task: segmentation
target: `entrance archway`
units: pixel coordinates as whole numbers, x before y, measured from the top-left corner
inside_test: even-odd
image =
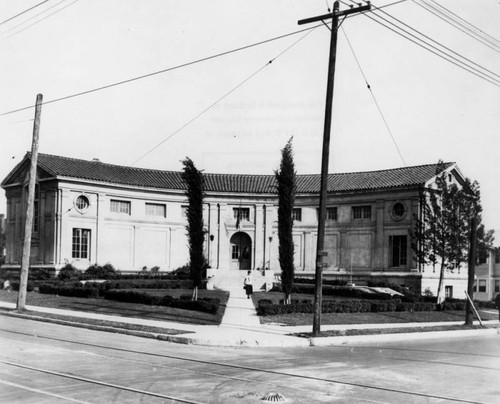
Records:
[[[247,270],[251,269],[251,252],[252,242],[250,237],[245,233],[241,232],[237,232],[231,237],[230,242],[230,249],[231,247],[230,256],[231,257],[230,264],[230,269],[243,270]]]

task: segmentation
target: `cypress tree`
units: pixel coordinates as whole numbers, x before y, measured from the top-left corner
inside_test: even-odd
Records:
[[[294,266],[294,246],[292,233],[293,223],[292,215],[295,197],[296,185],[296,175],[293,158],[292,143],[292,137],[281,151],[282,156],[279,170],[275,172],[277,182],[278,198],[278,228],[279,250],[279,260],[281,271],[282,286],[284,294],[284,303],[288,305],[291,301],[291,293],[295,271]]]
[[[205,237],[203,226],[203,210],[204,188],[204,178],[202,172],[197,169],[191,159],[187,157],[182,161],[183,167],[183,171],[181,175],[187,186],[186,195],[188,199],[187,218],[188,222],[186,226],[188,238],[190,261],[190,277],[193,282],[193,300],[197,300],[198,288],[201,284],[203,271],[205,269],[206,263],[203,253],[203,245]]]

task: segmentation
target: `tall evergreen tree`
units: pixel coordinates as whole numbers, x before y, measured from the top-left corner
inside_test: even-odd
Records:
[[[198,288],[201,284],[203,271],[205,269],[206,263],[203,251],[203,245],[205,237],[203,226],[203,210],[204,188],[204,178],[203,173],[196,168],[193,162],[189,157],[182,161],[183,166],[182,179],[187,183],[186,195],[188,199],[187,218],[188,223],[186,227],[188,235],[190,262],[190,276],[193,283],[193,300],[197,300],[198,292]]]
[[[479,186],[477,182],[472,182],[468,179],[460,186],[454,183],[448,183],[444,164],[440,160],[436,173],[436,188],[428,190],[428,195],[423,201],[421,217],[416,217],[412,241],[412,246],[417,262],[426,265],[439,266],[439,278],[437,294],[438,303],[442,303],[444,277],[446,270],[453,271],[468,260],[468,255],[470,231],[470,220],[473,215],[481,223],[481,208]],[[492,231],[486,232],[482,223],[480,227],[482,231],[478,236],[477,245],[484,250],[492,241]]]
[[[277,182],[278,198],[278,228],[279,250],[279,260],[281,271],[282,286],[284,294],[284,304],[290,304],[291,300],[291,293],[295,271],[294,264],[294,246],[292,233],[293,223],[292,215],[295,197],[296,185],[296,175],[293,158],[292,141],[292,137],[281,151],[282,156],[279,170],[275,172]]]

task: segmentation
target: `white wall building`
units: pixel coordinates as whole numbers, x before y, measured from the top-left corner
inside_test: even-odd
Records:
[[[160,271],[169,271],[188,263],[185,210],[187,203],[184,183],[179,172],[135,168],[44,154],[39,154],[31,255],[31,266],[58,270],[68,262],[84,270],[90,265],[110,263],[123,272],[138,272],[144,267],[160,266]],[[436,290],[438,274],[417,264],[413,258],[410,237],[422,201],[435,179],[437,164],[367,172],[330,174],[328,180],[327,217],[325,244],[328,266],[324,271],[326,277],[348,278],[352,276],[354,281],[377,279]],[[205,253],[212,271],[266,268],[278,271],[277,198],[274,175],[205,174],[206,188],[204,215],[206,234]],[[297,275],[313,275],[315,264],[320,175],[298,175],[294,219],[295,263]],[[15,269],[20,267],[30,157],[29,152],[2,183],[7,199],[7,241],[6,268]],[[449,294],[460,291],[467,278],[466,269],[446,276],[445,287]],[[454,162],[445,165],[451,181],[462,182],[464,178]]]

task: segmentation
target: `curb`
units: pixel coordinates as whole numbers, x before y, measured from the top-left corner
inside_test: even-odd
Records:
[[[453,338],[500,334],[500,326],[483,329],[415,332],[360,335],[304,338],[287,335],[281,335],[282,339],[278,337],[273,338],[243,337],[237,336],[231,337],[227,335],[221,338],[202,336],[196,333],[168,334],[134,330],[123,328],[108,326],[75,322],[21,313],[2,311],[0,316],[14,317],[80,328],[159,340],[178,344],[223,347],[272,347],[276,348],[303,347],[321,347],[328,346],[399,341],[428,340],[443,338]]]
[[[445,338],[471,337],[476,336],[500,334],[500,328],[485,328],[487,329],[465,330],[435,331],[408,333],[395,333],[346,336],[324,337],[311,337],[309,340],[311,346],[320,346],[343,345],[362,343],[384,342],[397,341],[407,341]]]
[[[5,316],[25,319],[55,324],[98,331],[134,336],[145,338],[164,340],[168,341],[168,337],[172,337],[172,335],[127,329],[115,327],[98,325],[92,324],[75,322],[64,320],[19,313],[1,312],[0,316]]]

